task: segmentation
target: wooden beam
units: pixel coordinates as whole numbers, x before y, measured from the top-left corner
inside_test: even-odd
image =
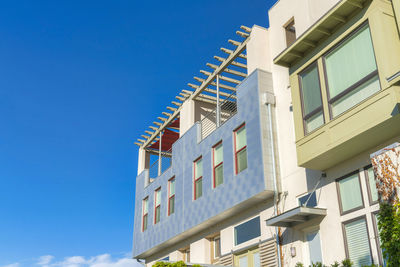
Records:
[[[245,64],[233,61],[232,60],[231,65],[232,65],[242,68],[247,69],[247,65]],[[225,61],[226,59],[222,57],[216,56],[214,56],[214,60],[215,59],[221,62]]]
[[[229,39],[228,42],[233,45],[238,46],[242,43],[239,42],[234,40]]]
[[[239,76],[244,78],[247,77],[247,74],[234,70],[226,68],[225,67],[224,72],[229,73],[234,75]]]
[[[227,77],[220,75],[219,74],[219,78],[222,80],[233,83],[238,84],[242,83],[240,82],[242,81],[238,80]],[[200,82],[204,82],[206,80],[198,77],[194,77],[194,79]]]
[[[317,27],[316,30],[328,36],[332,35],[331,34],[331,32],[327,29],[321,27]]]
[[[240,31],[236,31],[236,34],[244,38],[246,38],[250,36],[248,35],[250,34],[246,33]]]
[[[247,74],[233,70],[229,69],[225,69],[224,73],[225,72],[229,73],[242,77],[247,77]],[[211,74],[211,72],[203,71],[205,70],[200,70],[201,73],[207,76],[210,76]],[[220,74],[220,79],[228,81],[224,78],[232,79],[221,75]],[[237,80],[238,81],[237,84],[241,83],[241,81]]]
[[[341,22],[344,23],[346,22],[346,18],[342,16],[335,14],[333,14],[332,17],[333,18],[336,20]]]
[[[315,42],[305,39],[300,42],[302,42],[307,45],[315,48],[317,45]]]
[[[146,139],[147,139],[151,136],[144,135],[142,134],[141,136]]]
[[[140,147],[142,144],[137,142],[135,142],[133,143]]]
[[[179,95],[183,96],[185,98],[189,97],[191,95],[183,92],[180,92]]]
[[[176,106],[177,106],[179,107],[183,104],[175,101],[170,102]]]
[[[249,33],[251,32],[251,28],[247,27],[242,25],[241,27],[240,25],[240,29],[241,29]]]
[[[150,126],[148,127],[155,131],[157,131],[159,128],[152,126]]]
[[[237,90],[236,89],[236,88],[231,86],[220,83],[219,82],[219,87],[221,87],[221,88],[233,91]],[[195,78],[195,79],[202,83],[205,82],[205,79],[200,78],[196,77]],[[199,86],[191,84],[187,84],[190,86],[195,89],[196,89],[195,87],[199,88]],[[214,86],[218,86],[217,85],[215,82],[211,82],[210,85]]]
[[[187,85],[192,88],[194,89],[198,89],[199,87],[200,86],[190,83],[187,84]]]
[[[154,133],[154,132],[146,130],[145,131],[145,132],[151,135]]]
[[[166,108],[171,111],[174,111],[178,109],[176,108],[175,108],[167,106]]]
[[[220,48],[221,51],[230,55],[233,54],[234,51],[233,51],[229,49],[223,48],[224,47]],[[247,56],[244,54],[239,54],[238,57],[245,59],[247,59]]]
[[[165,122],[167,119],[168,118],[161,117],[157,117],[157,119],[158,119]]]
[[[155,121],[154,120],[153,124],[160,126],[162,125],[162,123]]]
[[[218,69],[219,66],[209,63],[206,63],[207,66],[215,70]]]
[[[141,139],[137,139],[138,141],[142,143],[146,142],[146,140]]]
[[[235,98],[237,97],[232,94],[227,93],[219,91],[221,92],[218,93],[222,96],[227,97],[231,97]],[[204,91],[215,94],[216,96],[217,92],[217,91],[213,89],[209,88],[205,88]]]
[[[183,90],[181,91],[189,95],[193,93],[193,91],[189,90]]]
[[[174,97],[182,102],[186,99],[178,96],[176,96]]]
[[[303,56],[303,54],[299,52],[295,51],[290,51],[287,53],[296,57],[302,58]]]
[[[162,114],[168,117],[170,117],[172,114],[171,113],[163,112],[162,113]]]

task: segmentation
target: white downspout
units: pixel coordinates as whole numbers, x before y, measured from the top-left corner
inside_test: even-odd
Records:
[[[272,110],[271,106],[273,101],[266,101],[267,107],[268,107],[269,129],[270,144],[271,148],[272,162],[273,182],[274,190],[274,216],[276,216],[278,211],[277,202],[278,197],[277,178],[275,163],[275,151],[274,146],[273,131],[272,114]],[[278,227],[275,227],[275,231],[277,247],[278,261],[278,267],[282,267],[281,258],[279,236],[279,232]]]

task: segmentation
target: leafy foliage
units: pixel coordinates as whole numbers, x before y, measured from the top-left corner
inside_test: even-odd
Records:
[[[388,267],[394,267],[400,266],[400,204],[396,204],[392,205],[388,203],[382,202],[380,204],[380,210],[378,220],[378,226],[380,237],[382,251]]]
[[[172,263],[159,261],[160,262],[156,262],[152,267],[187,267],[187,265],[182,261],[180,261]],[[193,267],[201,267],[200,265],[196,264],[197,265],[193,265]]]

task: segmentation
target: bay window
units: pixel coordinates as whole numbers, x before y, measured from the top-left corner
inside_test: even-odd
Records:
[[[161,209],[161,188],[157,188],[159,189],[155,190],[155,209],[154,224],[157,224],[160,220],[161,213],[160,215]]]
[[[222,142],[219,142],[218,144],[213,147],[213,186],[214,188],[223,183],[223,147]]]
[[[380,90],[380,86],[370,30],[368,24],[365,24],[353,34],[342,42],[324,57],[325,66],[330,108],[332,117],[339,115]]]
[[[239,173],[247,168],[247,146],[246,133],[246,129],[245,124],[241,125],[238,129],[234,131],[234,138],[235,158],[235,171],[237,175]]]
[[[194,161],[194,201],[202,196],[202,182],[203,172],[202,157],[201,157]]]
[[[318,69],[317,64],[313,64],[305,70],[299,75],[301,92],[303,118],[305,133],[311,132],[324,124],[324,120],[322,103],[320,83],[318,73]]]
[[[146,197],[142,202],[142,231],[145,231],[147,229],[148,223],[148,197]]]
[[[174,213],[175,203],[175,179],[173,176],[168,182],[168,216]]]

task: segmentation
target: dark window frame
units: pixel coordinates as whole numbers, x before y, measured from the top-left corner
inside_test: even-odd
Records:
[[[246,145],[241,148],[240,147],[237,151],[236,148],[236,146],[237,132],[241,129],[246,127],[246,123],[243,123],[233,131],[234,135],[234,139],[235,163],[235,175],[239,174],[241,172],[238,172],[238,156],[237,158],[238,153],[239,153],[246,149],[246,157],[247,165],[246,170],[248,168],[247,147],[247,130],[246,133]],[[244,171],[245,169],[244,170],[241,171]]]
[[[379,201],[379,193],[378,195],[378,199],[375,201],[372,200],[372,195],[371,188],[369,182],[368,168],[372,168],[372,165],[367,165],[369,166],[364,167],[364,171],[365,181],[367,186],[367,190],[368,198],[370,206],[372,206],[378,203]],[[376,178],[374,177],[375,182],[376,182]]]
[[[367,217],[364,213],[364,215],[359,216],[342,222],[342,230],[343,238],[345,249],[346,258],[349,259],[349,250],[348,245],[346,232],[345,225],[362,219],[365,221],[367,233],[369,250],[372,263],[373,264],[375,264],[372,252],[371,242],[370,239],[370,235],[368,225]]]
[[[330,121],[338,117],[347,112],[347,110],[333,117],[332,108],[332,104],[337,101],[348,95],[352,92],[358,87],[363,84],[377,75],[381,90],[378,91],[382,91],[382,86],[380,81],[378,65],[377,63],[375,49],[372,37],[372,32],[371,35],[371,42],[374,53],[374,57],[376,64],[376,70],[370,73],[366,76],[353,84],[336,96],[332,98],[330,96],[328,80],[329,78],[327,74],[326,63],[326,57],[330,54],[345,42],[351,38],[365,27],[369,28],[371,30],[368,19],[367,19],[358,26],[352,31],[343,38],[336,44],[325,53],[321,56],[323,64],[323,67],[325,82],[328,104],[329,113]],[[350,109],[360,104],[371,97],[376,94],[374,94],[356,104],[352,107]]]
[[[161,198],[160,201],[159,205],[157,205],[157,194],[159,190],[160,194],[160,199],[161,197],[161,187],[159,187],[155,190],[154,191],[154,224],[156,224],[160,222],[161,220]],[[157,215],[156,217],[157,212],[157,208],[159,208],[160,216],[159,215],[159,219],[157,222]]]
[[[304,135],[307,135],[315,131],[324,126],[326,122],[325,119],[325,115],[323,102],[322,93],[321,78],[319,72],[318,60],[316,60],[305,68],[300,72],[298,73],[298,77],[299,91],[301,103],[302,113],[303,129]],[[310,71],[313,67],[316,67],[318,75],[318,80],[320,95],[321,105],[317,108],[307,114],[305,114],[304,98],[303,93],[302,77],[300,76],[306,72]],[[317,113],[322,112],[323,120],[323,124],[315,129],[311,131],[308,132],[307,129],[306,124],[306,120],[317,114]]]
[[[365,208],[364,198],[363,196],[363,192],[361,184],[361,179],[359,170],[356,170],[341,177],[335,180],[336,185],[336,189],[339,205],[340,211],[340,215],[342,216],[349,213]],[[354,175],[355,174],[357,174],[358,178],[360,191],[362,203],[362,205],[351,209],[346,211],[343,211],[343,209],[340,192],[340,188],[339,181],[340,181]]]
[[[376,216],[377,215],[379,214],[379,210],[372,212],[371,215],[373,223],[373,227],[375,235],[376,249],[377,247],[378,252],[379,264],[382,266],[384,266],[384,263],[382,249],[380,245],[379,237],[379,233],[378,226],[377,228],[378,222]]]
[[[192,199],[196,200],[200,198],[203,194],[203,191],[199,197],[196,197],[196,182],[199,180],[201,180],[201,184],[202,182],[203,175],[199,177],[196,178],[196,162],[200,160],[202,160],[202,156],[200,156],[195,160],[193,162],[193,175],[194,173],[193,182],[194,194],[194,198]],[[203,185],[202,187],[202,192],[203,190]],[[203,169],[203,166],[202,167]]]
[[[221,145],[222,145],[222,152],[223,150],[223,144],[222,140],[221,140],[212,147],[212,157],[213,175],[213,188],[216,188],[216,172],[215,170],[222,165],[222,169],[223,167],[224,160],[222,157],[222,161],[219,164],[215,165],[215,149]]]
[[[175,177],[174,175],[173,177],[168,180],[168,204],[167,202],[168,206],[167,208],[168,212],[167,211],[168,215],[169,216],[175,213],[175,192],[172,196],[170,193],[171,193],[170,190],[171,185],[172,181],[176,182]],[[171,202],[170,201],[173,197],[174,199],[174,210],[171,214],[171,204],[170,206]],[[175,189],[176,191],[176,187],[175,185]]]

